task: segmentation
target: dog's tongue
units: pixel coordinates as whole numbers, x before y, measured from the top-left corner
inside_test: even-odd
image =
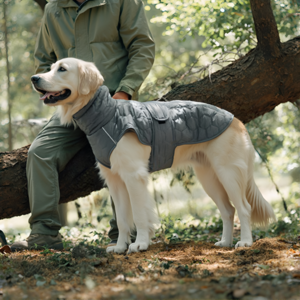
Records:
[[[44,100],[50,96],[53,95],[54,96],[58,93],[60,92],[47,92],[42,96],[41,95],[40,100]]]

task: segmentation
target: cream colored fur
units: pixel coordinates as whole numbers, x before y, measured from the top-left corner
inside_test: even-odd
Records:
[[[196,175],[207,193],[216,204],[220,211],[223,222],[223,230],[222,239],[215,245],[222,246],[232,246],[233,238],[233,221],[236,208],[241,225],[241,239],[235,247],[251,246],[253,242],[251,230],[251,221],[259,225],[267,225],[271,220],[275,220],[275,215],[269,203],[263,198],[254,181],[253,173],[254,150],[248,134],[243,124],[238,119],[234,118],[233,122],[223,134],[208,142],[191,145],[180,146],[176,148],[172,168],[183,168],[187,166],[193,167]],[[147,249],[154,232],[154,226],[158,221],[153,200],[147,190],[148,172],[148,164],[151,148],[140,143],[135,133],[131,132],[125,134],[115,148],[110,157],[111,170],[98,163],[100,174],[106,181],[115,204],[119,231],[119,237],[116,246],[108,247],[106,251],[120,253],[125,252],[129,243],[129,253]],[[78,111],[87,104],[103,81],[102,76],[93,64],[84,62],[76,59],[69,58],[59,61],[53,65],[50,72],[39,76],[45,81],[45,87],[53,91],[69,88],[73,92],[68,99],[56,103],[59,107],[58,114],[63,124],[68,124],[72,122],[72,115]],[[137,231],[137,238],[133,244],[130,240],[130,232],[135,224]],[[61,64],[70,70],[57,76],[57,69]]]

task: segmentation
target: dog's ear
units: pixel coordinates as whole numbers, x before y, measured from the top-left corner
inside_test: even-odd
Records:
[[[89,93],[93,93],[103,84],[104,80],[104,79],[100,72],[97,68],[94,63],[80,61],[78,65],[79,80],[78,93],[82,95],[88,95]]]

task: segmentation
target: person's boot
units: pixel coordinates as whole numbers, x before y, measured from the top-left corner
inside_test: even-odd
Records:
[[[46,248],[51,249],[59,250],[63,250],[63,244],[61,235],[59,234],[56,236],[40,234],[30,234],[28,238],[24,241],[21,241],[13,243],[10,247],[12,252],[20,251],[25,250],[42,250]]]
[[[5,235],[1,229],[0,232],[0,240],[1,246],[7,245],[7,243]]]

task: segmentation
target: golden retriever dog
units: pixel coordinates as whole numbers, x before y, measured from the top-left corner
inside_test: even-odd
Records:
[[[220,211],[223,223],[223,231],[221,241],[217,242],[216,246],[231,247],[233,242],[233,225],[235,210],[236,208],[240,220],[241,232],[241,239],[235,247],[251,246],[253,242],[251,227],[251,223],[266,226],[271,220],[275,220],[275,215],[269,203],[264,199],[254,181],[253,175],[254,149],[246,129],[242,122],[234,118],[228,128],[219,136],[207,142],[178,146],[175,150],[172,168],[180,168],[191,166],[206,192],[213,200]],[[116,145],[109,158],[111,169],[97,162],[101,176],[105,179],[115,204],[119,234],[117,244],[107,248],[107,252],[123,253],[129,246],[128,252],[136,252],[147,249],[153,235],[158,218],[155,209],[154,202],[147,189],[147,183],[149,174],[148,164],[151,151],[151,147],[141,143],[135,132],[126,132]],[[62,126],[74,123],[73,116],[88,104],[104,81],[103,77],[93,63],[89,63],[73,58],[67,58],[55,62],[48,73],[34,75],[31,79],[35,90],[42,94],[41,99],[46,105],[58,106],[57,114],[61,121]],[[130,243],[130,231],[135,225],[137,232],[136,242]]]

